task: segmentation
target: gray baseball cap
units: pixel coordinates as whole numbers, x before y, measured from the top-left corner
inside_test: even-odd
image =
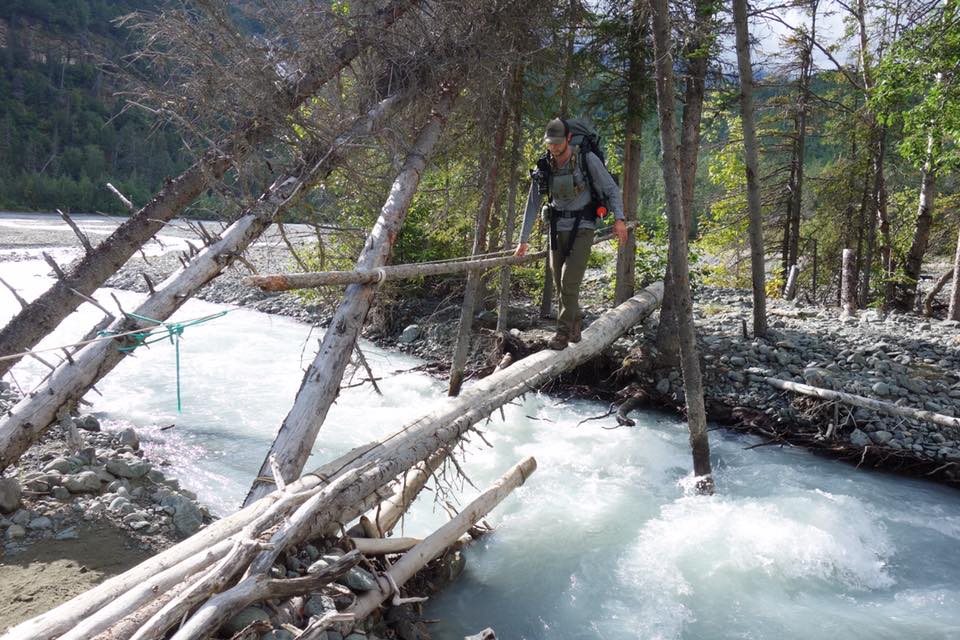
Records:
[[[560,144],[567,138],[567,132],[565,124],[561,118],[555,118],[549,122],[545,130],[544,138],[544,142],[548,144]]]

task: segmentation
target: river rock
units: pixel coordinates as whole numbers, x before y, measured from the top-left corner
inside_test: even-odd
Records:
[[[8,540],[14,540],[24,538],[26,535],[26,530],[22,525],[14,524],[7,528],[6,536]]]
[[[60,500],[69,500],[71,496],[70,491],[66,488],[62,486],[54,487],[51,493],[54,498]]]
[[[28,526],[29,529],[36,530],[44,530],[53,528],[53,522],[50,518],[45,516],[41,516],[32,520],[31,521]]]
[[[378,589],[378,583],[376,579],[370,572],[358,567],[354,567],[340,578],[337,581],[347,586],[355,591],[364,592]]]
[[[807,385],[813,386],[826,389],[834,389],[834,376],[830,371],[824,368],[816,367],[808,367],[803,370],[801,375]]]
[[[662,378],[656,383],[656,388],[657,392],[664,395],[670,392],[670,382],[667,378]]]
[[[314,595],[306,601],[304,610],[306,615],[309,617],[315,616],[320,617],[329,612],[336,612],[337,608],[333,598],[323,595]]]
[[[274,629],[269,632],[261,636],[260,635],[260,640],[294,640],[295,636],[290,632],[284,629]],[[318,640],[322,640],[323,636],[322,634],[318,636],[315,636]]]
[[[20,506],[21,502],[21,485],[13,478],[0,478],[0,513],[10,513],[17,510]]]
[[[873,442],[879,445],[885,445],[891,441],[894,435],[888,431],[884,430],[880,430],[872,433],[868,436],[873,440]]]
[[[199,530],[203,523],[203,519],[202,512],[190,499],[178,494],[170,494],[160,501],[161,506],[166,507],[172,507],[174,511],[172,515],[173,524],[177,532],[184,536],[189,536]]]
[[[131,427],[121,431],[117,442],[122,446],[127,446],[134,450],[139,450],[140,446],[140,440],[138,435],[134,429]]]
[[[874,395],[884,397],[890,395],[891,391],[890,385],[881,381],[874,384],[871,389]]]
[[[72,464],[66,457],[58,457],[48,463],[43,467],[43,471],[46,472],[57,471],[63,474],[68,474],[76,470],[80,466]]]
[[[125,507],[131,504],[129,499],[123,496],[117,496],[109,503],[108,510],[112,512],[119,512],[123,511]]]
[[[850,442],[853,446],[860,447],[868,446],[873,443],[869,436],[858,428],[853,431],[850,436]]]
[[[399,344],[409,344],[420,338],[421,332],[419,325],[413,324],[406,327],[401,334],[398,340]]]
[[[143,477],[150,471],[151,467],[150,463],[140,459],[130,454],[124,454],[123,456],[109,459],[106,464],[106,470],[115,476],[134,479]]]
[[[261,621],[269,623],[270,619],[269,615],[264,611],[257,607],[248,607],[229,620],[220,628],[220,635],[224,637],[230,637],[238,633],[254,622]]]
[[[92,471],[85,471],[78,474],[72,474],[65,477],[62,485],[72,493],[84,493],[99,492],[101,487],[100,479],[96,473]]]
[[[75,420],[75,423],[78,428],[91,432],[101,432],[101,426],[98,419],[91,415],[87,415]]]

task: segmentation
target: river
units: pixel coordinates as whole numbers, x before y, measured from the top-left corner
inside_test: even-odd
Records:
[[[607,410],[592,402],[566,402],[530,393],[482,428],[491,448],[475,437],[462,464],[473,483],[482,489],[525,455],[536,456],[540,469],[486,519],[497,530],[467,550],[467,569],[460,579],[426,605],[436,639],[454,639],[491,625],[503,639],[658,638],[668,639],[763,638],[834,639],[960,638],[960,493],[935,484],[859,470],[794,449],[758,445],[759,439],[713,431],[710,435],[717,490],[712,498],[691,494],[686,426],[671,415],[640,413],[636,428],[616,428],[613,418],[581,422]],[[299,322],[234,308],[226,316],[186,330],[180,345],[183,413],[177,413],[175,352],[169,343],[158,343],[126,360],[87,397],[107,429],[135,425],[149,453],[220,515],[237,506],[292,401],[320,334]],[[381,382],[382,398],[366,384],[344,390],[321,431],[310,466],[394,430],[427,410],[445,395],[444,382],[410,370],[418,360],[366,344],[364,349]],[[0,274],[30,300],[50,283],[47,266],[20,247],[18,262],[0,262]],[[407,535],[424,535],[447,517],[427,494],[403,524]],[[50,346],[71,342],[99,317],[87,304],[43,343]],[[228,307],[191,300],[177,316],[180,320],[201,317]],[[26,389],[43,373],[37,362],[27,362],[13,370],[18,383]],[[17,306],[6,289],[0,290],[0,321],[7,321]],[[456,492],[463,505],[477,492],[468,485]],[[127,309],[139,295],[115,291]],[[4,218],[4,224],[37,224],[28,218]],[[112,305],[107,291],[97,297]]]

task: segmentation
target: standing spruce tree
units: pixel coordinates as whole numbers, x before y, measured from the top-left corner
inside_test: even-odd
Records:
[[[754,119],[753,90],[753,76],[750,55],[746,0],[733,0],[734,23],[736,30],[736,45],[741,88],[740,93],[741,115],[743,134],[749,216],[749,227],[753,300],[753,331],[755,337],[765,337],[767,333],[765,289],[765,270],[757,148]]]

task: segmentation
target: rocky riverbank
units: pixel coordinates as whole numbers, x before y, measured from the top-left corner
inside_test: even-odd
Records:
[[[95,584],[85,574],[102,577],[125,570],[158,551],[196,532],[212,518],[192,493],[180,487],[176,479],[165,476],[158,462],[145,458],[135,429],[102,430],[99,420],[91,414],[69,419],[54,426],[0,478],[0,533],[3,560],[0,571],[0,629],[49,608],[43,601],[64,599]],[[18,398],[6,383],[0,383],[0,411],[4,411]],[[45,566],[39,575],[26,569],[32,564]],[[99,538],[113,542],[101,547],[93,542]],[[57,564],[63,558],[74,558],[74,562]]]
[[[768,301],[770,335],[762,341],[743,336],[743,326],[751,326],[752,310],[748,291],[709,289],[698,292],[695,309],[709,417],[734,429],[752,431],[776,441],[801,445],[861,464],[928,477],[950,484],[960,484],[960,433],[957,429],[777,390],[764,381],[768,376],[952,416],[960,416],[960,323],[892,312],[884,316],[875,310],[865,310],[846,318],[835,308],[814,307],[777,300]],[[678,370],[660,371],[638,364],[655,356],[655,324],[650,324],[632,348],[630,359],[634,364],[637,384],[646,400],[678,409],[683,405],[682,381]]]

